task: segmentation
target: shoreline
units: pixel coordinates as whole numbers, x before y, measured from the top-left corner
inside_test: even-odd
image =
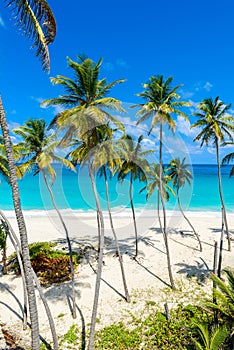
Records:
[[[194,210],[184,210],[184,213],[190,217],[202,217],[206,218],[221,217],[222,215],[221,211],[208,210],[204,209]],[[62,215],[66,216],[73,215],[77,217],[87,217],[87,218],[96,216],[96,211],[92,209],[88,210],[83,210],[67,208],[68,209],[59,209]],[[48,217],[57,215],[55,209],[30,209],[28,210],[23,210],[23,215],[26,217],[43,217],[48,216]],[[157,213],[156,209],[152,209],[138,208],[136,206],[135,211],[137,217],[143,216],[144,217],[153,217],[157,218]],[[112,209],[111,213],[112,213],[113,217],[120,218],[128,217],[132,213],[130,208],[123,208],[117,207]],[[166,209],[167,216],[170,217],[176,216],[175,217],[181,216],[181,212],[178,210],[174,210]],[[9,218],[15,218],[15,210],[3,210],[4,214]],[[232,211],[227,211],[227,215],[234,218],[234,210]],[[106,219],[108,216],[108,211],[103,209],[103,214]],[[162,210],[159,211],[162,217]]]

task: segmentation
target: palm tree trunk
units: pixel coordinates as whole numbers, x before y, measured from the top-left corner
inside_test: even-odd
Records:
[[[26,291],[25,276],[23,268],[22,260],[21,255],[21,249],[19,240],[9,222],[3,213],[0,210],[0,216],[2,216],[6,222],[9,234],[9,237],[15,250],[19,264],[22,278],[23,282],[24,292],[24,329],[26,329],[27,323],[27,296]],[[53,342],[54,350],[58,350],[58,341],[54,323],[48,304],[41,287],[37,277],[33,269],[32,268],[33,277],[37,288],[44,305],[48,319],[50,327],[53,340]]]
[[[138,255],[138,235],[136,222],[134,206],[133,202],[132,191],[132,184],[133,180],[132,171],[130,174],[130,183],[129,192],[130,202],[132,213],[133,221],[134,225],[135,239],[135,254],[134,258],[136,258]]]
[[[219,149],[218,139],[217,138],[215,139],[216,151],[217,160],[218,172],[219,190],[220,198],[222,206],[223,215],[226,231],[228,242],[228,251],[231,251],[231,243],[229,230],[227,221],[227,217],[226,212],[224,200],[222,190],[221,170],[220,162]]]
[[[158,189],[158,194],[157,198],[158,196],[157,201],[157,211],[158,215],[159,225],[162,232],[162,224],[160,214],[160,192]]]
[[[94,350],[94,339],[96,323],[97,312],[99,296],[100,289],[100,285],[102,273],[103,258],[104,242],[104,222],[103,215],[98,195],[94,178],[92,171],[92,168],[90,162],[88,162],[89,175],[91,180],[93,190],[95,198],[97,210],[98,210],[101,231],[100,232],[100,249],[99,254],[97,271],[96,280],[95,290],[94,301],[93,305],[91,321],[90,330],[90,335],[89,339],[88,348],[87,350]]]
[[[170,253],[168,239],[167,235],[166,218],[166,212],[164,200],[163,195],[163,188],[162,190],[163,182],[163,169],[162,150],[162,122],[160,122],[160,138],[159,157],[160,161],[159,188],[162,206],[163,212],[163,223],[164,223],[162,231],[164,239],[166,250],[167,260],[168,270],[171,286],[172,289],[176,289],[173,277],[171,265]]]
[[[122,254],[121,254],[118,240],[114,227],[112,217],[110,205],[109,194],[109,186],[106,171],[105,165],[104,167],[104,177],[105,181],[106,195],[108,210],[110,223],[111,227],[114,237],[116,245],[116,248],[119,260],[121,271],[124,289],[125,293],[125,297],[127,302],[130,302],[130,298],[126,281],[125,273],[123,263]]]
[[[99,213],[97,209],[96,214],[97,218],[98,232],[98,254],[100,250],[100,232],[101,232],[100,228],[100,224]]]
[[[28,241],[27,232],[23,215],[21,207],[20,197],[13,154],[12,151],[12,145],[8,127],[6,120],[5,113],[3,107],[2,100],[0,96],[0,122],[2,130],[9,169],[10,177],[10,182],[12,190],[12,195],[16,217],[19,231],[20,235],[23,263],[25,274],[29,307],[30,318],[31,324],[31,338],[32,350],[39,350],[40,345],[39,334],[39,327],[37,306],[32,272],[30,259],[28,245]]]
[[[223,207],[222,210],[222,225],[220,241],[219,255],[218,266],[217,275],[220,279],[221,277],[222,261],[223,244],[224,232],[224,218]]]
[[[186,216],[184,213],[184,211],[183,211],[181,206],[179,192],[179,188],[177,192],[178,204],[179,208],[182,215],[192,229],[196,238],[197,238],[198,242],[199,242],[200,252],[202,252],[202,246],[201,241],[198,234],[197,233],[194,228],[190,221]]]
[[[47,180],[46,175],[44,169],[41,169],[45,183],[48,190],[54,207],[59,217],[61,223],[64,229],[68,246],[70,262],[71,275],[72,289],[72,304],[73,302],[72,311],[72,315],[75,320],[77,316],[76,314],[76,310],[75,291],[75,277],[73,260],[71,243],[70,240],[68,231],[66,225],[58,208],[56,204],[52,190]]]
[[[27,298],[27,292],[25,275],[22,261],[21,256],[20,242],[19,242],[18,238],[15,233],[7,218],[1,210],[0,213],[0,217],[2,218],[5,223],[7,227],[9,237],[16,252],[17,258],[18,260],[21,273],[22,280],[23,286],[23,297],[24,301],[23,310],[23,329],[25,330],[27,327],[27,303],[28,305]]]

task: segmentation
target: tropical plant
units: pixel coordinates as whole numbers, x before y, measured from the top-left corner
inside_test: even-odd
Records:
[[[211,332],[209,332],[208,325],[206,324],[197,324],[198,330],[201,340],[201,342],[198,341],[194,339],[194,343],[196,347],[197,350],[219,350],[221,345],[223,344],[228,335],[228,331],[224,326],[222,327],[217,327],[217,326],[212,328]]]
[[[46,0],[40,1],[34,1],[36,0],[20,2],[15,0],[6,0],[7,5],[12,7],[13,13],[13,17],[21,30],[27,36],[33,40],[33,46],[37,48],[36,54],[41,60],[44,70],[49,70],[50,64],[48,48],[48,44],[52,43],[56,34],[56,23],[52,12]],[[29,307],[31,323],[32,347],[33,350],[39,350],[39,326],[36,300],[31,267],[28,248],[27,232],[21,207],[20,198],[14,161],[12,150],[12,145],[5,113],[2,102],[2,98],[0,96],[0,123],[3,135],[9,169],[10,181],[12,190],[12,194],[15,212],[20,235],[22,253],[28,296]]]
[[[180,96],[177,91],[181,85],[177,85],[172,89],[171,85],[173,78],[169,77],[165,81],[163,76],[152,76],[147,83],[143,84],[144,92],[137,94],[144,99],[145,103],[135,105],[141,109],[136,113],[139,118],[136,124],[138,124],[152,117],[149,135],[155,127],[159,124],[159,150],[160,178],[160,188],[159,188],[163,212],[163,232],[167,254],[169,275],[172,288],[175,288],[174,280],[172,275],[169,246],[167,236],[166,213],[164,199],[162,194],[163,178],[163,156],[162,152],[163,144],[163,125],[166,124],[173,131],[175,131],[176,125],[172,117],[172,114],[181,116],[188,119],[187,115],[180,108],[191,105],[188,102],[180,101]]]
[[[73,80],[67,77],[58,75],[57,77],[51,79],[52,85],[61,85],[67,94],[43,101],[41,105],[48,106],[54,106],[58,105],[66,109],[59,113],[58,113],[51,122],[50,126],[55,126],[61,129],[66,129],[67,131],[64,139],[68,138],[72,135],[79,136],[79,138],[85,138],[92,134],[95,127],[111,121],[119,126],[122,126],[118,119],[112,116],[108,111],[124,111],[119,100],[112,97],[105,97],[116,84],[124,82],[124,79],[116,80],[108,84],[105,78],[100,79],[100,69],[102,62],[102,58],[96,63],[89,58],[78,56],[77,63],[68,57],[67,59],[69,68],[73,69],[73,73],[75,74],[75,79]]]
[[[228,163],[233,162],[234,158],[234,152],[232,152],[228,154],[223,158],[222,163],[223,164],[230,164]],[[234,142],[225,142],[221,145],[225,146],[227,145],[230,146],[234,146]],[[231,168],[229,176],[232,177],[234,174],[234,166],[231,167],[233,168]]]
[[[147,177],[146,178],[146,173],[148,169],[148,162],[146,158],[147,154],[152,153],[152,150],[147,150],[143,151],[141,143],[143,139],[143,135],[139,136],[136,143],[133,138],[129,135],[124,135],[122,138],[122,148],[124,152],[122,162],[118,170],[118,179],[122,181],[128,176],[130,177],[129,186],[129,196],[132,215],[134,225],[135,241],[135,253],[134,258],[137,258],[138,254],[138,236],[136,220],[134,205],[133,200],[133,180],[146,181]]]
[[[68,66],[73,69],[75,76],[74,80],[64,76],[58,76],[55,78],[51,78],[51,82],[55,85],[60,85],[64,87],[65,91],[64,95],[44,101],[42,105],[49,106],[54,106],[58,105],[67,108],[55,116],[50,125],[66,131],[62,142],[69,145],[74,137],[83,144],[77,153],[87,153],[96,143],[95,134],[95,130],[98,125],[104,124],[110,121],[121,128],[122,124],[118,119],[112,116],[111,111],[124,111],[119,100],[112,97],[107,97],[110,91],[115,85],[124,81],[123,79],[114,81],[108,84],[105,78],[100,79],[100,69],[102,62],[102,58],[96,63],[89,58],[79,56],[76,62],[68,58]],[[92,166],[90,160],[87,160],[88,168],[96,203],[98,220],[100,221],[100,247],[97,272],[95,290],[93,309],[91,321],[89,342],[88,349],[90,350],[94,348],[94,336],[101,278],[104,241],[104,221],[96,187]]]
[[[117,168],[121,163],[121,156],[122,150],[120,149],[118,140],[114,141],[113,136],[114,130],[109,127],[109,125],[102,125],[96,129],[97,132],[98,142],[96,146],[90,152],[92,156],[92,165],[94,169],[98,170],[99,175],[104,177],[105,185],[106,198],[108,210],[110,224],[115,241],[116,245],[116,250],[120,265],[122,277],[125,293],[125,298],[127,302],[130,302],[130,298],[125,275],[123,261],[117,236],[114,226],[111,210],[109,194],[109,189],[108,172],[112,176]]]
[[[201,141],[201,148],[204,144],[207,146],[211,143],[215,146],[216,152],[217,165],[218,175],[219,193],[222,206],[223,213],[226,232],[228,239],[228,250],[231,251],[231,244],[226,212],[222,189],[221,167],[220,162],[220,141],[222,144],[225,140],[225,137],[232,141],[233,140],[234,122],[234,117],[227,115],[227,113],[231,106],[231,104],[226,105],[219,99],[218,95],[214,100],[210,98],[203,100],[199,105],[199,112],[193,114],[199,118],[191,127],[192,128],[197,127],[202,129],[193,141]]]
[[[181,206],[180,197],[180,190],[187,182],[190,186],[191,185],[191,181],[193,177],[189,169],[188,168],[189,165],[185,163],[185,156],[182,160],[182,161],[178,158],[172,159],[169,164],[169,166],[167,170],[168,174],[172,181],[173,186],[175,189],[177,194],[178,206],[181,213],[184,218],[192,229],[193,232],[199,243],[200,249],[201,252],[202,250],[202,245],[199,236],[195,230],[195,229],[185,214]]]
[[[68,230],[60,212],[56,204],[52,189],[47,178],[48,174],[50,176],[53,184],[56,174],[51,162],[57,162],[73,170],[76,170],[70,161],[60,156],[55,155],[55,150],[58,145],[58,142],[55,137],[54,133],[48,135],[46,132],[46,122],[42,119],[30,119],[23,125],[13,130],[15,134],[21,137],[22,141],[18,144],[21,148],[21,160],[23,161],[18,167],[18,168],[22,178],[26,172],[33,170],[35,175],[41,172],[52,201],[54,207],[59,217],[65,233],[69,251],[71,275],[72,287],[73,313],[73,318],[76,318],[76,311],[74,278],[74,266],[72,256],[72,249],[70,240]]]
[[[147,185],[142,188],[140,192],[147,191],[146,197],[147,201],[151,195],[157,190],[158,191],[157,202],[157,208],[159,223],[161,231],[163,230],[162,226],[160,214],[160,164],[151,163],[149,167],[147,174]],[[169,182],[169,178],[163,166],[163,179],[162,194],[164,198],[164,201],[168,201],[170,199],[170,195],[171,193],[174,197],[176,195],[175,194],[174,190],[170,187]]]
[[[217,310],[220,316],[228,322],[231,323],[232,327],[234,326],[234,272],[230,269],[224,269],[227,279],[227,283],[220,278],[214,274],[212,274],[212,278],[215,283],[216,287],[214,290],[215,300],[216,298],[216,303],[208,302],[207,301],[206,306],[213,310]]]

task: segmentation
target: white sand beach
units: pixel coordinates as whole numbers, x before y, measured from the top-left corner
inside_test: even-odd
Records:
[[[170,292],[164,241],[161,233],[159,233],[157,216],[155,211],[137,211],[137,221],[139,236],[139,256],[136,261],[131,258],[134,254],[134,231],[130,211],[118,210],[113,216],[117,234],[119,238],[131,300],[129,304],[123,298],[124,293],[118,258],[115,255],[115,245],[109,225],[107,213],[105,213],[105,223],[106,227],[104,260],[98,312],[98,320],[97,329],[114,322],[118,322],[126,316],[126,310],[134,311],[135,314],[144,309],[146,301],[151,300],[163,305],[166,300],[171,308],[179,302],[187,302],[196,296],[200,288],[206,293],[210,293],[211,284],[205,280],[213,266],[214,242],[220,240],[221,214],[214,212],[186,212],[200,237],[204,251],[199,252],[199,245],[190,228],[179,212],[168,212],[168,233],[173,273],[177,285],[184,289],[184,299],[176,292]],[[87,254],[78,268],[76,275],[76,288],[78,315],[77,320],[73,320],[69,309],[71,289],[68,282],[43,288],[54,318],[58,334],[63,335],[74,322],[80,329],[87,330],[89,326],[94,295],[94,289],[96,276],[95,271],[97,264],[94,252],[91,247],[97,245],[97,233],[96,214],[77,212],[68,210],[62,212],[71,237],[74,251],[87,247]],[[22,333],[22,306],[23,298],[21,278],[11,275],[0,275],[0,289],[1,293],[0,308],[0,323],[10,328]],[[66,246],[65,237],[57,217],[54,212],[47,212],[27,211],[25,214],[29,243],[40,241],[58,241],[62,246]],[[37,292],[39,311],[41,335],[48,340],[52,339],[43,307]],[[227,238],[224,239],[223,266],[234,266],[234,253],[227,251]],[[232,237],[234,237],[234,214],[232,213],[227,216]],[[18,232],[16,222],[12,212],[5,212],[16,232]],[[12,245],[8,242],[8,256],[13,250]],[[232,239],[232,250],[234,250],[234,243]],[[25,334],[30,334],[28,329]]]

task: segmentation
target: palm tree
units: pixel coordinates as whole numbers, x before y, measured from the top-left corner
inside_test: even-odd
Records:
[[[67,131],[63,138],[62,142],[68,144],[74,137],[83,143],[83,152],[90,150],[96,141],[94,137],[95,129],[98,125],[102,125],[110,121],[121,128],[123,124],[108,111],[124,111],[119,100],[112,97],[107,97],[110,91],[115,85],[124,81],[123,79],[114,81],[108,84],[105,78],[100,79],[100,69],[102,62],[102,58],[96,63],[89,58],[78,56],[78,61],[76,62],[67,57],[68,65],[76,75],[74,80],[64,76],[59,76],[50,79],[54,85],[62,85],[65,91],[65,95],[44,101],[42,105],[49,106],[59,105],[66,108],[65,110],[55,116],[51,123],[51,127],[55,125],[58,129]],[[104,221],[93,174],[93,170],[90,160],[88,164],[89,173],[95,197],[97,210],[100,223],[100,248],[96,280],[95,292],[92,316],[90,330],[90,335],[88,349],[90,350],[94,348],[94,337],[98,302],[102,268],[102,264],[104,241]]]
[[[202,251],[202,245],[199,237],[193,226],[190,221],[185,214],[181,206],[180,197],[180,190],[187,182],[190,186],[191,185],[191,181],[193,177],[189,169],[188,168],[188,164],[185,163],[185,158],[182,159],[182,162],[179,158],[175,158],[170,161],[168,169],[167,169],[169,177],[171,178],[172,182],[173,185],[176,190],[179,209],[180,210],[182,215],[192,229],[196,238],[197,238],[200,247],[200,251]]]
[[[31,38],[33,42],[33,46],[37,48],[36,55],[41,59],[42,65],[44,70],[49,70],[50,64],[48,48],[48,44],[52,43],[56,34],[56,23],[52,12],[46,0],[38,1],[33,0],[21,2],[14,0],[8,0],[6,5],[12,6],[14,18],[25,35]],[[21,243],[23,262],[25,270],[26,281],[28,296],[29,307],[31,323],[32,347],[33,350],[39,350],[40,343],[39,336],[39,327],[36,300],[28,248],[27,232],[21,207],[20,198],[14,160],[12,149],[12,145],[9,132],[9,128],[6,119],[5,113],[2,102],[2,98],[0,96],[0,123],[3,135],[9,167],[10,181],[12,190],[12,194],[16,217],[19,230]]]
[[[43,101],[41,105],[48,106],[54,106],[58,105],[64,107],[65,110],[56,115],[50,125],[58,127],[60,129],[66,129],[66,134],[64,139],[68,138],[72,135],[79,136],[79,138],[84,138],[89,136],[93,131],[96,126],[104,124],[111,120],[120,127],[122,127],[122,125],[117,118],[113,117],[108,111],[114,111],[123,112],[120,101],[112,97],[106,97],[109,92],[116,84],[124,82],[124,79],[116,80],[108,84],[105,78],[100,79],[100,69],[102,62],[102,58],[96,63],[89,58],[78,56],[77,63],[68,57],[68,67],[73,69],[76,78],[73,80],[67,77],[58,75],[56,78],[51,78],[51,82],[55,85],[62,85],[66,93],[66,94],[58,97]]]
[[[198,342],[198,341],[194,339],[194,343],[196,347],[197,350],[219,350],[221,345],[223,344],[228,335],[228,331],[225,326],[221,327],[213,327],[211,333],[209,332],[208,327],[206,324],[196,324],[198,329],[199,334],[202,341],[203,342]]]
[[[140,192],[147,190],[146,199],[148,200],[154,192],[156,190],[158,191],[157,202],[157,208],[159,223],[161,231],[162,231],[162,226],[160,214],[160,164],[151,163],[147,173],[147,185],[142,188]],[[174,196],[175,196],[175,192],[174,191],[169,185],[169,177],[166,175],[164,167],[163,169],[163,179],[162,194],[164,198],[164,201],[168,201],[170,198],[170,193]]]
[[[234,118],[226,113],[232,104],[226,105],[220,100],[218,95],[213,101],[211,98],[205,99],[199,104],[199,112],[193,114],[199,118],[190,128],[198,127],[202,129],[194,140],[195,141],[201,141],[201,148],[204,144],[207,146],[211,143],[215,146],[216,152],[217,165],[218,173],[219,193],[224,217],[224,221],[227,235],[228,239],[228,250],[231,251],[231,245],[226,212],[222,189],[221,169],[220,162],[220,151],[219,153],[220,142],[223,143],[226,137],[232,141],[233,139],[232,133],[234,130]]]
[[[139,135],[137,142],[134,142],[133,138],[129,135],[124,135],[122,138],[122,151],[124,152],[124,156],[120,167],[118,170],[118,179],[122,181],[128,176],[130,176],[129,189],[129,193],[130,203],[132,214],[134,226],[135,238],[135,254],[134,258],[138,257],[138,236],[133,198],[133,180],[137,179],[141,181],[146,181],[146,174],[148,167],[148,162],[145,157],[153,151],[151,150],[143,151],[142,148],[141,143],[143,139],[143,135]]]
[[[234,160],[234,152],[232,152],[228,154],[223,158],[222,163],[223,164],[228,164]],[[234,142],[225,142],[224,141],[223,146],[227,145],[234,146]],[[231,167],[233,168],[231,168],[229,176],[232,177],[234,174],[234,166]]]
[[[140,117],[136,124],[138,124],[152,117],[149,135],[155,127],[159,124],[159,153],[160,175],[160,194],[163,212],[164,225],[163,226],[165,243],[168,257],[170,255],[166,229],[166,213],[164,199],[162,194],[163,160],[162,154],[163,140],[163,125],[166,124],[173,131],[175,131],[176,126],[171,114],[179,115],[187,119],[187,116],[180,108],[191,105],[188,102],[180,101],[180,96],[177,91],[182,85],[178,85],[173,88],[171,86],[173,78],[169,77],[165,81],[163,76],[152,76],[147,84],[142,84],[145,90],[137,95],[146,101],[146,102],[135,106],[140,108],[136,115]],[[175,286],[172,274],[169,272],[172,289],[173,288],[174,290]],[[167,267],[171,270],[169,266]]]
[[[113,137],[114,130],[109,127],[109,125],[103,125],[97,128],[98,142],[96,146],[89,152],[92,157],[92,165],[94,169],[98,169],[100,176],[104,176],[106,196],[109,218],[110,224],[115,241],[117,254],[119,260],[125,293],[125,298],[127,302],[130,302],[130,298],[125,275],[123,261],[116,232],[115,232],[111,210],[109,194],[109,183],[107,174],[109,169],[111,177],[115,171],[121,163],[121,155],[120,157],[121,150],[119,146],[118,140],[114,142]]]
[[[54,197],[51,187],[47,179],[47,174],[51,177],[53,185],[56,174],[51,163],[54,162],[58,162],[73,170],[75,170],[74,166],[68,160],[54,154],[54,149],[58,146],[58,142],[55,138],[55,134],[46,135],[46,122],[42,119],[29,119],[24,125],[13,130],[15,134],[21,137],[23,141],[18,144],[21,148],[21,159],[26,159],[18,168],[22,178],[26,172],[33,170],[35,175],[41,172],[43,176],[46,186],[50,194],[53,205],[58,215],[65,232],[67,242],[69,251],[72,286],[73,313],[73,318],[76,318],[75,287],[74,284],[74,268],[71,244],[67,227],[57,206]]]

